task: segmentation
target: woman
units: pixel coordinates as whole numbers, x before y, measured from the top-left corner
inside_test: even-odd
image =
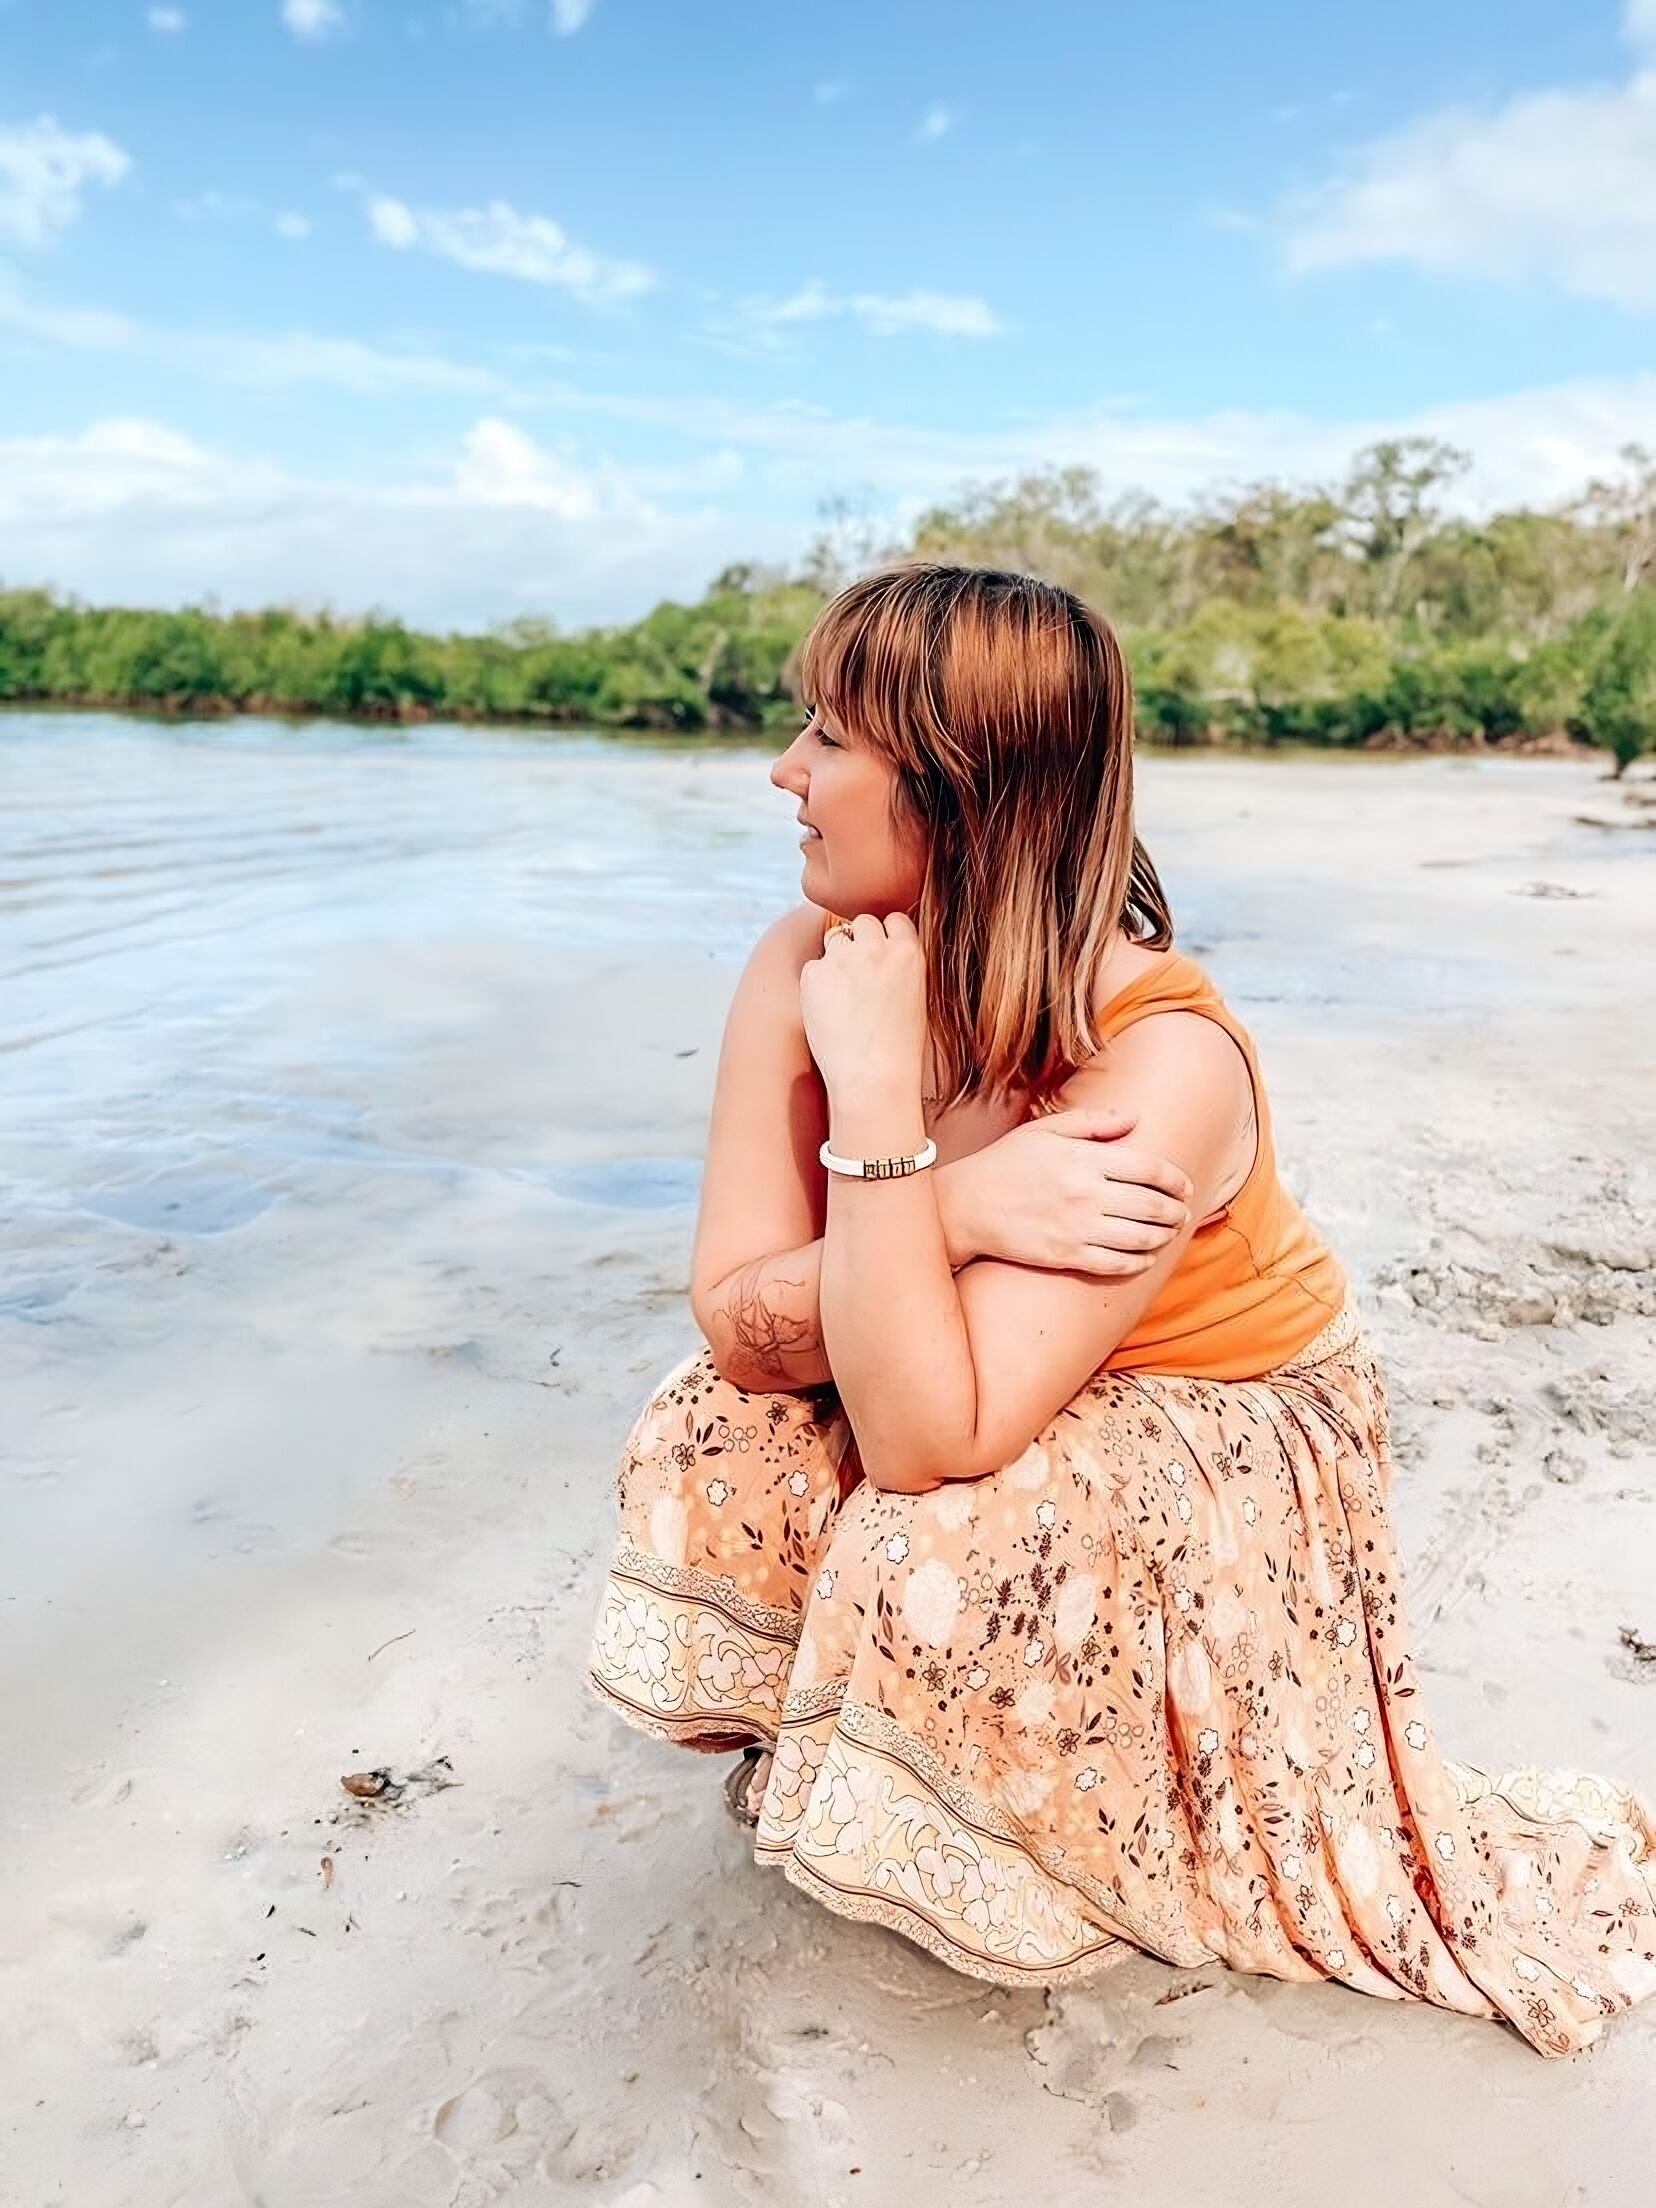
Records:
[[[1387,1506],[1391,1475],[1383,1385],[1339,1265],[1282,1189],[1252,1043],[1196,964],[1178,952],[1157,875],[1133,832],[1130,680],[1110,628],[1070,594],[1015,574],[915,565],[858,582],[821,614],[801,664],[810,719],[771,772],[805,821],[804,904],[765,931],[737,990],[720,1055],[691,1297],[707,1345],[670,1372],[633,1424],[620,1460],[621,1531],[592,1651],[592,1685],[633,1724],[707,1752],[744,1748],[730,1797],[755,1822],[755,1854],[842,1914],[892,1925],[959,1970],[1007,1985],[1074,1980],[1132,1952],[1347,1986],[1508,2021],[1544,2055],[1570,2054],[1656,1985],[1656,1829],[1646,1804],[1607,1779],[1529,1770],[1492,1776],[1441,1756],[1420,1698]],[[1136,1120],[1141,1153],[1121,1159],[1109,1138]]]

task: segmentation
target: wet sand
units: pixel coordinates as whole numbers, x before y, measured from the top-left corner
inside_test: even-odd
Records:
[[[1656,2163],[1656,2008],[1619,2018],[1584,2057],[1548,2064],[1501,2027],[1360,1995],[1133,1960],[1090,1989],[1010,1993],[961,1978],[888,1932],[842,1922],[755,1864],[717,1798],[723,1766],[632,1735],[583,1693],[581,1664],[611,1532],[614,1453],[645,1390],[695,1341],[684,1295],[697,1166],[721,1017],[744,945],[798,883],[791,804],[767,786],[764,759],[437,733],[401,738],[0,721],[6,808],[0,913],[0,1141],[9,1228],[0,1273],[7,1541],[0,1746],[7,1809],[0,2198],[33,2207],[765,2202],[1249,2202],[1634,2208]],[[1575,762],[1147,760],[1142,821],[1182,925],[1262,1044],[1288,1177],[1352,1268],[1393,1381],[1409,1607],[1441,1741],[1463,1760],[1593,1768],[1656,1792],[1656,1089],[1656,839],[1641,808]],[[381,1771],[386,1794],[358,1800],[340,1776]]]

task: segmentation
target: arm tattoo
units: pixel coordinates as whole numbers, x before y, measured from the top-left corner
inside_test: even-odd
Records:
[[[762,1260],[740,1270],[730,1280],[727,1297],[717,1314],[728,1330],[731,1343],[757,1375],[783,1380],[789,1379],[788,1354],[815,1351],[821,1347],[819,1329],[807,1318],[777,1311],[766,1302],[761,1287],[767,1264]],[[786,1283],[780,1285],[800,1287],[803,1283]]]

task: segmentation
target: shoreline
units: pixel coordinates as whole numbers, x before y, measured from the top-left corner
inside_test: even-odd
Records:
[[[102,716],[161,727],[226,727],[240,720],[298,729],[331,724],[365,732],[452,728],[592,736],[623,744],[640,739],[665,739],[713,751],[772,750],[771,739],[792,721],[780,714],[770,723],[728,719],[690,728],[664,721],[598,722],[576,715],[490,713],[418,707],[369,712],[301,708],[260,701],[190,701],[178,704],[91,696],[64,697],[0,697],[0,717],[13,713],[44,718]],[[1319,740],[1301,735],[1279,741],[1219,736],[1179,741],[1137,739],[1135,752],[1148,757],[1447,757],[1549,759],[1594,765],[1609,758],[1604,748],[1557,729],[1497,740],[1442,732],[1436,735],[1382,731],[1362,741]],[[1624,780],[1634,773],[1631,766],[1617,773],[1607,767],[1604,780]]]

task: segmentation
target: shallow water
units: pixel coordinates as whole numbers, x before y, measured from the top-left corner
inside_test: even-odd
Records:
[[[406,1057],[398,1030],[419,1025],[418,993],[377,1006],[372,1021],[339,1022],[317,989],[341,955],[513,939],[557,964],[572,952],[681,937],[686,913],[716,956],[736,956],[759,914],[790,894],[798,868],[785,828],[742,800],[751,784],[784,810],[761,761],[571,737],[527,738],[452,729],[393,735],[330,727],[156,725],[99,716],[0,716],[0,1004],[0,1050],[7,1070],[0,1126],[14,1224],[78,1214],[121,1228],[189,1236],[231,1233],[289,1194],[322,1162],[349,1158],[394,1168],[399,1154],[372,1125],[377,1083]],[[573,1203],[693,1201],[695,1177],[671,1159],[617,1190],[598,1167],[570,1173],[564,1191]],[[13,1244],[0,1274],[0,1297],[13,1312],[41,1304],[34,1261]]]
[[[383,1477],[393,1434],[380,1358],[536,1363],[552,1320],[537,1253],[604,1235],[629,1248],[657,1217],[682,1239],[698,1187],[699,1100],[710,1081],[717,1015],[701,1003],[640,1001],[654,945],[671,975],[692,944],[717,1004],[759,927],[799,894],[794,800],[769,785],[766,751],[434,727],[412,733],[266,723],[158,724],[109,716],[0,714],[0,1369],[13,1403],[10,1491],[13,1586],[71,1579],[90,1545],[162,1552],[210,1503],[280,1542],[322,1522],[342,1483]],[[1334,852],[1280,871],[1271,765],[1186,757],[1145,763],[1142,812],[1186,942],[1249,1007],[1363,1027],[1411,1013],[1466,1017],[1521,985],[1522,960],[1466,948],[1341,880]],[[275,1496],[253,1401],[290,1367],[314,1431],[286,1451]],[[680,1101],[668,1119],[628,1071],[589,1074],[593,1052],[637,1041]],[[1212,793],[1235,797],[1234,871],[1213,875]],[[1422,791],[1509,769],[1414,761]],[[606,1032],[589,1034],[597,975]]]
[[[792,800],[769,786],[764,751],[435,727],[412,733],[258,722],[162,724],[104,715],[0,715],[0,1063],[0,1149],[14,1234],[0,1263],[0,1309],[25,1318],[57,1308],[69,1290],[37,1230],[70,1217],[97,1224],[80,1257],[126,1232],[193,1237],[234,1233],[342,1160],[392,1171],[409,1156],[386,1137],[376,1093],[404,1068],[421,1023],[417,954],[438,947],[514,944],[557,970],[575,954],[696,938],[716,961],[737,961],[765,919],[798,893]],[[1282,1002],[1367,1017],[1498,993],[1503,975],[1446,947],[1347,941],[1323,924],[1308,943],[1291,881],[1259,886],[1270,821],[1239,812],[1237,882],[1184,878],[1179,861],[1179,793],[1214,762],[1188,756],[1148,762],[1143,779],[1166,817],[1157,846],[1185,943],[1251,1003]],[[543,1184],[575,1204],[635,1208],[694,1202],[694,1160],[644,1158],[625,1140],[616,1158],[543,1168]],[[371,948],[410,961],[410,987],[346,1019],[325,986],[340,960]]]
[[[429,1132],[409,1148],[390,1139],[379,1103],[419,1046],[419,953],[511,943],[555,972],[576,954],[697,938],[715,960],[736,961],[766,918],[798,893],[792,800],[768,785],[765,752],[440,728],[411,733],[265,723],[156,724],[101,715],[0,715],[0,1060],[5,1067],[0,1139],[14,1234],[0,1263],[0,1308],[22,1318],[55,1310],[71,1290],[41,1230],[74,1217],[79,1263],[128,1233],[200,1237],[233,1233],[346,1162],[385,1171],[429,1155]],[[1185,941],[1247,997],[1372,1015],[1501,986],[1485,962],[1400,944],[1383,954],[1325,930],[1311,948],[1293,921],[1294,884],[1278,884],[1265,911],[1256,888],[1180,877],[1178,794],[1207,761],[1151,761],[1168,817],[1161,854]],[[644,1158],[623,1138],[615,1159],[544,1165],[542,1183],[575,1205],[644,1208],[694,1202],[694,1160]],[[371,948],[407,963],[408,986],[347,1016],[326,986],[341,962]],[[1238,861],[1269,828],[1239,817]],[[534,1047],[569,1047],[577,1038],[545,1036]]]

